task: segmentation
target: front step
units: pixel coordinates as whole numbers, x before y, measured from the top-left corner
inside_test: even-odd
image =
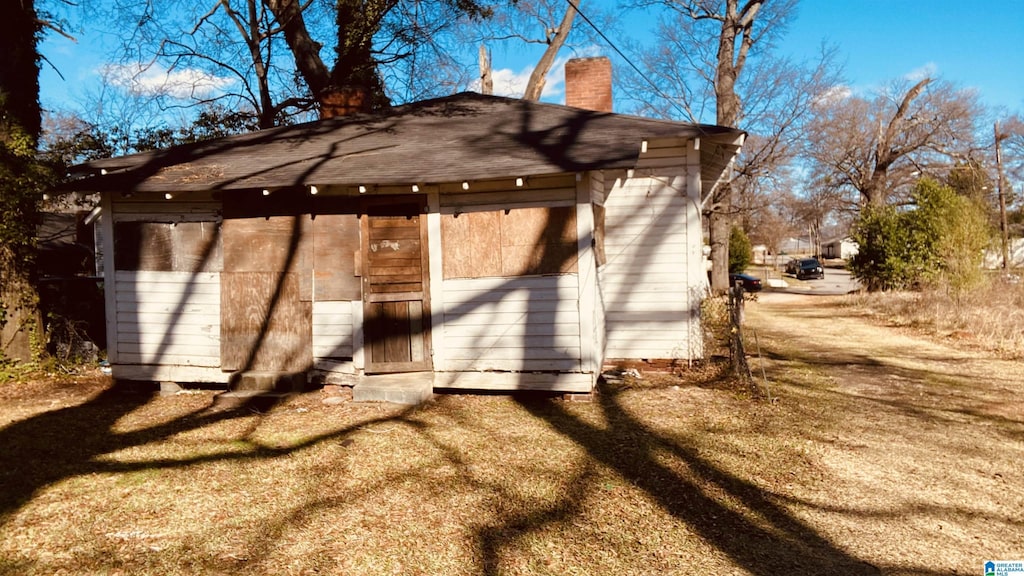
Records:
[[[265,392],[296,393],[304,391],[307,383],[306,372],[247,371],[233,373],[229,380],[228,387],[230,391],[256,391]]]
[[[240,410],[244,409],[256,412],[265,412],[294,395],[294,393],[287,393],[252,390],[245,390],[241,391],[230,391],[221,393],[215,396],[211,409],[216,410]]]
[[[229,379],[228,391],[216,395],[212,408],[218,410],[233,410],[246,409],[262,412],[268,410],[293,395],[304,391],[307,383],[306,373],[257,371],[234,372]]]
[[[433,387],[433,372],[415,372],[411,373],[388,374],[363,376],[353,387],[353,402],[388,402],[407,405],[417,405],[431,399]]]

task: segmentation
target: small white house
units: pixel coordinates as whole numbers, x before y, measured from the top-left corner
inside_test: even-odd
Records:
[[[839,237],[822,243],[822,257],[832,259],[837,259],[848,260],[857,254],[860,246],[851,238],[847,236],[845,237]]]
[[[470,93],[400,106],[384,114],[355,114],[125,157],[98,160],[78,167],[73,190],[101,192],[103,213],[108,354],[116,379],[228,383],[240,372],[316,373],[326,378],[394,372],[433,372],[434,387],[591,392],[605,362],[617,359],[695,359],[703,356],[699,311],[706,280],[702,254],[701,197],[726,175],[745,134],[734,129],[656,120]]]

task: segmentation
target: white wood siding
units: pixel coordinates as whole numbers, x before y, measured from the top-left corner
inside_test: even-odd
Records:
[[[114,290],[116,301],[115,308],[117,363],[124,365],[175,365],[217,368],[220,364],[220,274],[214,273],[116,271]]]
[[[315,301],[312,307],[312,334],[313,368],[327,374],[327,382],[332,383],[337,381],[332,378],[332,374],[355,374],[356,366],[353,360],[356,355],[356,324],[359,320],[358,313],[363,303],[357,301]]]
[[[692,253],[700,253],[700,245],[692,246],[695,226],[699,237],[700,221],[693,203],[686,195],[685,166],[666,169],[633,171],[626,177],[617,179],[608,191],[605,203],[605,249],[608,262],[599,270],[606,331],[605,356],[610,359],[692,359],[699,353],[697,312],[702,284],[696,283]],[[679,150],[675,162],[680,164],[685,158],[685,150]]]
[[[353,326],[352,303],[348,301],[320,301],[313,302],[312,313],[313,358],[351,358],[353,354]]]
[[[115,221],[174,222],[203,221],[216,221],[220,219],[221,202],[214,199],[212,192],[182,192],[173,195],[173,202],[169,201],[160,193],[140,193],[129,196],[110,194],[104,195],[110,199]]]
[[[575,202],[577,181],[575,173],[531,177],[523,181],[529,188],[519,188],[512,182],[499,181],[474,183],[470,191],[463,191],[460,185],[455,183],[440,185],[440,200],[441,213],[448,214],[465,209],[476,211],[504,210],[511,208],[569,206]]]
[[[552,276],[447,280],[443,282],[444,304],[442,330],[434,332],[434,339],[443,338],[444,365],[435,368],[442,371],[492,370],[499,371],[550,371],[579,372],[581,368],[581,350],[578,300],[579,296],[578,277],[574,274]]]

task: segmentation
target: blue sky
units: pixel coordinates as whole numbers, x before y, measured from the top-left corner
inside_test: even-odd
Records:
[[[925,70],[963,86],[977,89],[983,101],[990,106],[1002,106],[1012,111],[1024,112],[1024,0],[959,1],[947,0],[802,0],[799,14],[782,46],[796,54],[810,54],[823,40],[838,45],[852,89],[868,89],[899,77]]]
[[[838,46],[851,90],[866,91],[900,77],[925,72],[978,91],[984,104],[1024,113],[1024,0],[991,0],[970,3],[958,0],[802,0],[797,18],[778,47],[796,58],[811,58],[823,41]],[[41,100],[44,107],[54,110],[73,110],[80,107],[88,92],[97,88],[100,68],[104,65],[104,35],[102,24],[86,22],[76,33],[77,44],[51,34],[42,47],[43,54],[63,73],[63,81],[45,62],[41,75]],[[494,62],[498,82],[517,86],[523,82],[538,54],[529,50],[495,51]],[[611,36],[622,47],[631,39],[646,38],[652,23],[640,16],[623,20],[622,29]],[[549,100],[561,101],[560,70],[555,71],[549,83]],[[586,12],[588,5],[613,11],[613,0],[588,0],[581,5]]]

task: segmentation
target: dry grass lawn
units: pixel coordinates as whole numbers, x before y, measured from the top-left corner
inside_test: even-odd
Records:
[[[763,365],[774,402],[759,401],[690,376],[631,378],[605,386],[591,404],[532,397],[450,395],[416,408],[346,403],[325,405],[321,391],[305,394],[266,412],[211,409],[212,391],[161,397],[112,390],[101,376],[0,384],[0,574],[443,574],[926,574],[980,574],[983,560],[1024,558],[1024,370],[1020,365],[880,326],[836,299],[766,294],[748,306],[748,321],[765,359],[750,361],[758,375]]]

